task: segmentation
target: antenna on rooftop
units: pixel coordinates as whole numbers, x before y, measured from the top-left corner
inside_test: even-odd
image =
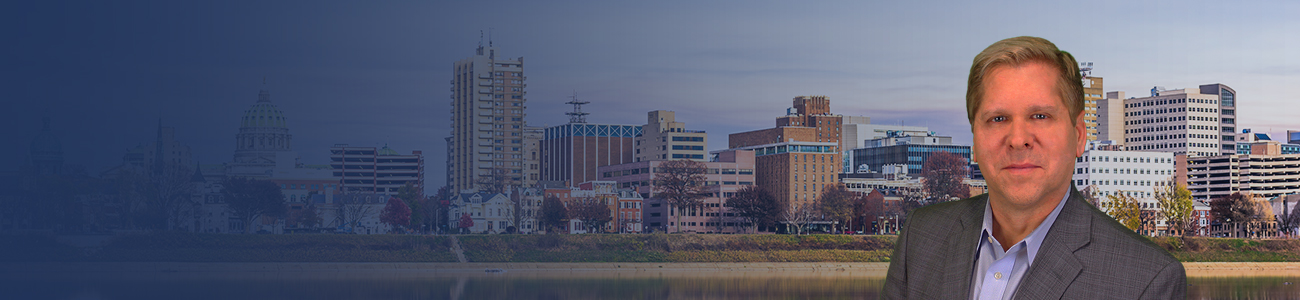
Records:
[[[581,112],[581,106],[590,103],[589,101],[584,101],[576,99],[576,91],[571,97],[570,95],[571,100],[565,104],[573,105],[575,111],[571,112],[564,113],[570,117],[570,123],[587,123],[585,118],[589,113]]]

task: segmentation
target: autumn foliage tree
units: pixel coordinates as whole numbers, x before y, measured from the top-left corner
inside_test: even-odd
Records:
[[[676,224],[679,233],[681,230],[682,209],[699,208],[703,203],[703,199],[707,193],[704,191],[706,164],[697,161],[687,160],[673,160],[659,164],[655,173],[654,183],[655,187],[655,197],[661,198],[670,205],[670,209],[678,209]]]
[[[1110,200],[1103,203],[1103,207],[1110,216],[1123,225],[1133,231],[1137,232],[1142,225],[1141,206],[1137,200],[1126,194],[1119,193],[1105,196]]]
[[[403,229],[409,226],[412,214],[410,209],[403,200],[396,197],[390,197],[387,203],[381,213],[380,217],[380,221],[390,225],[396,229]]]
[[[875,220],[877,217],[885,214],[884,199],[884,195],[879,190],[873,189],[869,193],[860,195],[853,200],[853,215],[856,217],[861,217],[862,221],[859,222],[863,232],[870,232],[867,226],[871,220]]]
[[[840,221],[835,226],[837,227],[847,223],[853,217],[853,200],[859,195],[850,191],[842,184],[836,184],[826,187],[822,192],[819,198],[820,210],[825,216],[835,221]],[[840,230],[833,229],[836,233]]]
[[[474,226],[474,222],[468,213],[463,213],[458,222],[458,227],[461,233],[468,233],[469,229]]]
[[[955,198],[960,199],[969,197],[969,186],[964,183],[968,172],[967,168],[969,164],[965,158],[947,151],[939,151],[931,154],[926,160],[921,172],[923,189],[933,202],[944,202]]]
[[[1160,209],[1160,215],[1166,222],[1166,227],[1171,235],[1186,236],[1188,231],[1193,230],[1194,222],[1193,223],[1194,205],[1191,192],[1184,186],[1171,179],[1162,186],[1156,187],[1154,193],[1158,208]]]

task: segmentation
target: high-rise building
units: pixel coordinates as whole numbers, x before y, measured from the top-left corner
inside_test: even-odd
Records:
[[[599,180],[598,167],[633,162],[634,139],[642,134],[642,127],[633,125],[590,124],[584,123],[571,123],[546,128],[541,143],[541,181],[556,185],[562,185],[571,187],[586,181]]]
[[[656,110],[647,113],[647,123],[642,126],[642,134],[635,139],[635,161],[672,160],[685,159],[699,161],[708,161],[707,152],[705,148],[707,144],[707,132],[698,130],[687,130],[684,123],[675,121],[675,111]]]
[[[453,77],[451,81],[452,135],[449,146],[451,184],[454,191],[478,189],[480,183],[501,180],[508,186],[521,186],[524,182],[524,133],[525,101],[523,66],[523,58],[506,58],[499,56],[498,49],[490,45],[486,47],[480,45],[473,56],[456,62],[453,67]]]
[[[523,187],[537,187],[540,179],[541,159],[542,155],[541,150],[541,140],[543,139],[545,128],[533,126],[525,126],[524,131],[524,147],[522,155],[524,156],[523,183]]]
[[[390,196],[397,195],[401,187],[409,183],[415,187],[419,195],[424,195],[423,185],[424,179],[423,158],[422,151],[417,150],[408,155],[401,154],[385,146],[379,150],[374,147],[351,147],[346,144],[337,144],[331,148],[331,167],[334,176],[341,184],[341,191],[345,193],[363,193]]]
[[[1083,77],[1084,97],[1084,113],[1083,118],[1085,122],[1086,132],[1088,141],[1098,140],[1100,133],[1101,126],[1099,122],[1099,101],[1106,99],[1103,95],[1103,77],[1093,77],[1086,73]],[[1091,67],[1091,63],[1086,63],[1087,65],[1085,72],[1090,72]]]
[[[1199,89],[1178,89],[1168,90],[1157,87],[1153,89],[1150,97],[1124,99],[1124,144],[1129,150],[1171,152],[1176,155],[1199,156],[1210,156],[1236,154],[1235,137],[1235,90],[1221,84],[1201,85]]]
[[[793,99],[794,108],[787,109],[787,115],[776,119],[776,127],[732,134],[728,137],[729,149],[754,150],[756,170],[755,179],[757,185],[765,187],[777,199],[795,205],[811,205],[826,186],[838,183],[837,176],[842,169],[840,144],[842,116],[830,114],[829,98],[823,96],[800,96]]]
[[[1121,91],[1113,91],[1107,93],[1105,98],[1101,99],[1095,101],[1097,107],[1094,111],[1097,116],[1097,131],[1096,140],[1101,141],[1112,141],[1119,145],[1123,145],[1124,139],[1124,104],[1125,92]]]

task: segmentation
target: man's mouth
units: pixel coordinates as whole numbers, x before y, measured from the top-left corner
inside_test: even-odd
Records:
[[[1014,171],[1030,170],[1033,169],[1040,168],[1040,166],[1034,164],[1026,163],[1021,163],[1019,164],[1014,164],[1004,167],[1005,170]]]

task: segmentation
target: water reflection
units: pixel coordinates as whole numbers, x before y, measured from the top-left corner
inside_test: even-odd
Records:
[[[253,273],[234,276],[210,274],[178,274],[158,277],[136,276],[65,279],[20,279],[0,281],[0,298],[9,299],[875,299],[883,281],[882,277],[829,272],[824,273],[746,272],[615,272],[611,273],[583,272],[515,272],[506,274],[438,275],[407,273],[380,275]],[[1300,276],[1241,276],[1237,277],[1192,277],[1188,290],[1190,299],[1275,299],[1300,298]]]

